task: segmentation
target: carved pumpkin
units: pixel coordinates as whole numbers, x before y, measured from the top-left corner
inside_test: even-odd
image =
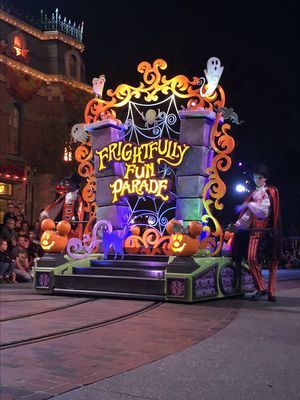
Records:
[[[184,229],[180,221],[176,220],[171,220],[166,227],[167,232],[171,235],[168,247],[176,256],[185,256],[185,257],[194,255],[198,251],[199,247],[199,242],[198,237],[201,233],[203,228],[201,224],[195,221],[193,221],[188,224],[187,231]]]
[[[174,252],[174,255],[179,256],[191,256],[198,252],[199,246],[199,242],[197,237],[193,237],[188,235],[184,233],[180,233],[172,234],[171,236],[169,244],[170,249]]]
[[[60,221],[57,225],[57,231],[54,231],[55,225],[54,221],[50,219],[47,219],[42,222],[41,227],[44,231],[45,230],[41,237],[41,246],[44,251],[52,253],[58,253],[62,252],[65,248],[67,244],[68,240],[67,234],[68,234],[71,228],[69,221]],[[51,228],[52,230],[48,229]]]

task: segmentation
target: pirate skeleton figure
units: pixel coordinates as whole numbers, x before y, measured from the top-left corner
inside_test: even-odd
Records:
[[[62,220],[66,220],[71,223],[72,228],[70,232],[69,237],[77,237],[81,238],[83,231],[82,223],[78,221],[82,221],[84,216],[84,207],[83,200],[79,192],[80,188],[79,186],[80,178],[77,174],[73,173],[72,175],[64,178],[64,182],[63,189],[59,193],[60,195],[55,202],[47,206],[44,211],[47,212],[48,217],[58,221]]]
[[[264,164],[257,164],[253,169],[253,179],[257,188],[249,194],[242,205],[236,207],[236,211],[240,213],[237,221],[233,226],[237,232],[246,232],[249,234],[247,249],[247,260],[253,280],[257,290],[256,294],[252,296],[252,300],[258,300],[268,294],[268,300],[272,302],[276,302],[275,292],[277,268],[281,251],[281,239],[280,224],[279,201],[278,190],[273,186],[267,185],[266,181],[269,176],[268,169]],[[268,290],[266,290],[265,283],[261,271],[262,261],[265,261],[269,270],[269,277]],[[233,252],[237,251],[241,253],[242,241],[237,240],[239,235],[234,239]]]

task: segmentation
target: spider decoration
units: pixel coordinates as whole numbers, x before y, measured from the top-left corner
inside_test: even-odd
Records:
[[[161,121],[165,118],[165,113],[161,112],[160,113],[160,108],[157,113],[154,109],[148,109],[145,114],[143,112],[141,113],[142,117],[145,122],[145,128],[149,129],[153,126],[154,129],[158,124],[158,120]]]

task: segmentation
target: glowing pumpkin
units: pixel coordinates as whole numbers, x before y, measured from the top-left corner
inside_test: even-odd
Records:
[[[187,227],[187,230],[184,229],[180,221],[175,220],[171,220],[166,227],[167,232],[171,235],[168,247],[176,256],[183,256],[187,257],[196,254],[199,248],[199,242],[198,237],[201,233],[203,228],[201,224],[195,221],[190,222]]]
[[[71,227],[70,223],[66,221],[60,221],[57,225],[57,231],[54,231],[55,225],[54,221],[50,219],[42,221],[41,228],[45,230],[41,237],[41,246],[44,251],[52,253],[59,253],[63,251],[67,245],[68,239],[67,235],[70,231]]]
[[[189,234],[181,233],[175,233],[177,234],[172,234],[170,239],[169,246],[176,256],[191,256],[198,252],[199,246],[199,242],[197,237],[193,237],[188,235]]]

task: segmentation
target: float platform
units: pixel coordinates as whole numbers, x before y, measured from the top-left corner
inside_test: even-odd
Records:
[[[47,254],[38,261],[35,271],[34,285],[36,290],[41,293],[70,294],[77,294],[108,297],[117,297],[189,302],[196,302],[204,300],[240,295],[254,290],[253,282],[246,264],[236,266],[230,257],[178,257],[138,255],[125,255],[123,259],[103,259],[103,254],[95,254],[82,260],[76,260],[54,254]]]

